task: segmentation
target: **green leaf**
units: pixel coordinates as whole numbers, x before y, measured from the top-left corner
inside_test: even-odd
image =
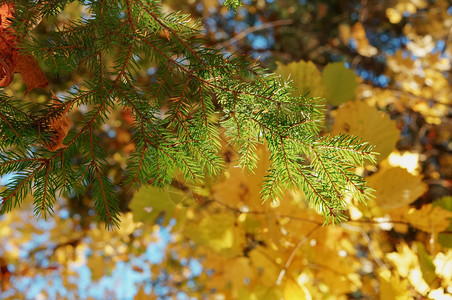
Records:
[[[452,211],[452,196],[445,196],[433,202],[433,206],[439,206],[449,211]]]
[[[452,198],[451,196],[447,196],[442,198],[441,198],[433,202],[433,206],[439,206],[449,211],[452,211]],[[441,246],[447,248],[452,248],[452,234],[450,233],[439,233],[438,236],[438,241]],[[452,219],[451,222],[447,228],[446,231],[448,232],[452,232]]]
[[[419,258],[420,268],[424,279],[430,286],[437,278],[435,265],[433,263],[431,258],[427,252],[423,244],[418,242],[416,243],[417,249],[417,253]]]
[[[442,233],[438,234],[438,241],[441,246],[447,248],[452,248],[452,234],[450,233]],[[451,232],[452,230],[452,223],[447,227],[446,231]]]
[[[325,93],[326,100],[332,104],[337,106],[345,102],[354,98],[356,89],[358,85],[357,77],[353,71],[346,68],[342,62],[338,62],[334,63],[331,63],[326,66],[323,72],[323,82],[325,86],[326,90],[326,95]]]

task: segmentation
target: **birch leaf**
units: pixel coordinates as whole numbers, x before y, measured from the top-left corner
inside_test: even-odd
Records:
[[[367,103],[360,101],[355,101],[347,103],[335,111],[335,121],[332,130],[332,134],[346,133],[355,135],[368,142],[371,144],[376,145],[374,151],[380,154],[376,158],[378,162],[382,160],[390,154],[394,149],[400,135],[400,132],[397,128],[395,122],[390,119],[389,116],[382,113],[375,107],[370,107]]]
[[[355,74],[352,70],[346,68],[343,63],[339,62],[328,64],[323,71],[323,76],[322,74],[323,81],[326,91],[325,96],[327,101],[332,104],[337,106],[345,102],[354,98],[356,89],[358,85],[357,78]]]

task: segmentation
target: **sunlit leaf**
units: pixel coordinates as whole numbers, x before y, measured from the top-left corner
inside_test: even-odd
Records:
[[[411,300],[412,298],[408,290],[406,281],[402,280],[396,275],[391,274],[391,270],[383,269],[378,274],[380,284],[379,289],[380,287],[380,299]]]
[[[276,281],[280,273],[281,268],[276,261],[277,257],[273,257],[268,254],[272,251],[267,250],[263,247],[258,247],[252,251],[248,254],[252,262],[253,267],[257,270],[259,278],[260,283],[266,286],[272,286]]]
[[[384,167],[375,174],[368,178],[368,182],[369,186],[375,189],[375,200],[378,206],[386,210],[389,210],[408,205],[424,194],[427,190],[427,185],[422,182],[422,175],[413,175],[409,173],[406,170],[399,167]]]
[[[399,138],[400,132],[397,128],[395,122],[390,119],[388,115],[384,114],[374,107],[369,106],[367,103],[360,101],[352,101],[354,102],[349,102],[339,108],[336,112],[335,117],[335,121],[332,128],[332,134],[346,133],[355,135],[377,146],[373,150],[380,154],[376,157],[377,161],[381,161],[386,157],[394,150],[396,143]]]
[[[430,288],[423,278],[419,263],[419,258],[409,246],[404,243],[397,247],[397,252],[388,253],[386,256],[392,263],[396,268],[399,275],[403,278],[407,278],[411,284],[418,292],[423,294],[429,291]],[[386,280],[389,278],[387,274],[383,274],[386,276],[382,277]]]
[[[295,95],[308,95],[312,97],[323,97],[325,92],[324,84],[323,83],[321,74],[313,62],[309,61],[308,62],[302,61],[297,62],[292,62],[286,65],[284,65],[277,61],[277,68],[274,73],[280,74],[285,81],[289,77],[293,82],[293,86],[297,89],[292,93]]]
[[[301,286],[296,282],[292,280],[287,280],[284,285],[284,299],[291,300],[308,300],[312,299],[312,298],[309,292],[305,287]]]
[[[403,207],[393,211],[390,213],[393,219],[408,222],[413,227],[419,229],[423,231],[428,232],[435,234],[439,233],[446,230],[450,223],[450,218],[452,218],[452,212],[446,210],[438,206],[432,206],[432,204],[423,205],[420,209],[410,208],[405,208]]]
[[[182,191],[172,187],[161,189],[153,187],[144,186],[135,193],[129,206],[133,214],[133,220],[136,222],[140,222],[155,223],[160,218],[162,218],[162,224],[166,225],[172,217],[173,218],[176,207],[185,200],[188,196]]]
[[[205,217],[198,223],[192,222],[188,224],[185,229],[185,235],[201,245],[205,245],[215,251],[229,257],[233,257],[242,253],[242,250],[245,244],[244,236],[242,230],[236,226],[234,226],[235,220],[234,216],[230,213],[225,213],[223,214],[213,214]]]

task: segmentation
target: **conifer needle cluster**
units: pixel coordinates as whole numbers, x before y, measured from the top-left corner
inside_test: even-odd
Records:
[[[52,213],[56,195],[68,193],[82,193],[89,189],[100,219],[109,226],[118,224],[119,206],[115,186],[107,175],[109,166],[105,151],[100,147],[98,131],[113,110],[120,108],[130,108],[134,121],[133,141],[137,145],[128,160],[128,183],[136,187],[148,183],[161,187],[168,185],[176,174],[183,174],[185,181],[200,185],[206,177],[218,175],[224,169],[224,162],[219,154],[220,146],[219,130],[223,126],[230,141],[238,150],[240,166],[252,170],[258,161],[255,147],[265,142],[272,160],[262,188],[262,200],[279,200],[284,189],[300,189],[311,205],[317,207],[329,219],[336,221],[343,219],[344,198],[351,195],[362,201],[370,195],[364,180],[353,171],[367,159],[373,161],[372,146],[349,135],[329,136],[320,135],[324,118],[323,101],[305,96],[293,97],[291,85],[270,72],[248,57],[233,55],[207,47],[202,37],[201,24],[183,13],[163,13],[158,0],[80,1],[85,9],[80,19],[74,20],[45,34],[38,34],[29,29],[41,20],[58,15],[70,1],[45,1],[17,0],[14,4],[14,18],[11,25],[20,37],[20,50],[35,57],[52,76],[62,76],[83,70],[84,82],[72,87],[65,97],[46,105],[33,105],[22,99],[13,99],[0,91],[0,174],[14,174],[13,178],[1,192],[1,207],[3,214],[19,205],[27,194],[33,194],[36,215],[43,216]],[[61,147],[48,147],[57,132],[54,123],[73,109],[82,106],[89,107],[82,120],[72,126]],[[146,63],[156,67],[155,82],[148,85],[140,84],[136,77]],[[240,1],[228,1],[229,5],[236,7]]]

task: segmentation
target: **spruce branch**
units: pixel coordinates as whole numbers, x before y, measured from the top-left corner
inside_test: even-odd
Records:
[[[208,48],[200,37],[201,23],[182,13],[162,13],[158,1],[149,0],[97,1],[83,1],[89,17],[67,23],[61,28],[44,36],[32,35],[23,22],[14,22],[15,30],[23,36],[21,49],[38,57],[47,70],[56,77],[82,71],[85,79],[64,96],[58,105],[44,105],[38,110],[22,101],[12,99],[0,92],[0,131],[4,137],[0,142],[0,174],[16,174],[6,190],[0,192],[2,212],[9,211],[21,202],[29,192],[34,196],[35,213],[41,217],[51,213],[56,193],[82,193],[90,190],[100,219],[109,226],[118,225],[119,206],[114,184],[108,176],[107,153],[101,148],[98,133],[112,111],[119,107],[130,109],[133,120],[133,138],[135,149],[128,159],[126,184],[136,187],[148,183],[160,187],[170,184],[177,173],[190,183],[202,183],[206,177],[218,175],[225,167],[220,154],[220,127],[225,128],[228,139],[238,149],[240,166],[252,170],[258,163],[256,148],[258,144],[266,143],[272,161],[262,187],[262,200],[274,200],[280,198],[284,189],[301,189],[310,203],[335,223],[343,219],[344,197],[352,194],[362,200],[369,197],[371,190],[365,186],[365,181],[352,171],[355,166],[364,164],[365,160],[373,161],[372,146],[348,135],[320,136],[324,113],[324,105],[321,99],[304,96],[293,97],[291,85],[260,66],[256,61],[244,56],[226,56],[222,51]],[[82,105],[88,108],[82,119],[66,136],[64,148],[53,150],[42,146],[53,136],[48,123]],[[70,1],[41,1],[39,5],[27,0],[16,0],[17,20],[31,20],[26,11],[34,10],[33,20],[57,15]],[[142,70],[152,64],[156,69],[149,84],[140,83]],[[226,3],[235,9],[241,2],[234,0]]]

